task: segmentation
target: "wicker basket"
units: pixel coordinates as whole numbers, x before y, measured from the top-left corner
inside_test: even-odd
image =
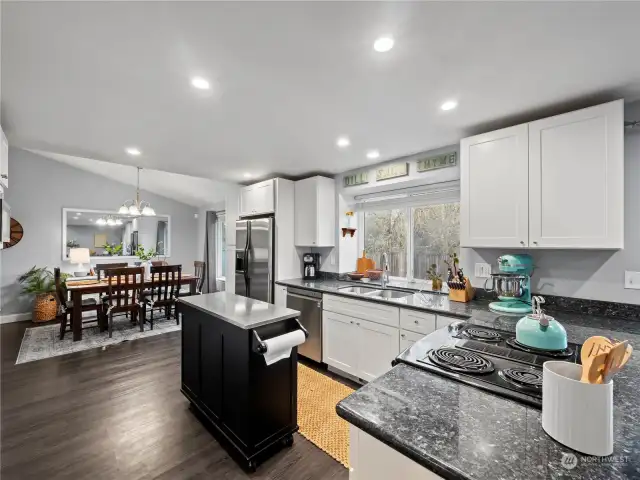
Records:
[[[44,322],[54,320],[56,317],[58,309],[58,304],[55,295],[51,293],[47,293],[43,294],[36,294],[35,299],[32,318],[33,322]]]

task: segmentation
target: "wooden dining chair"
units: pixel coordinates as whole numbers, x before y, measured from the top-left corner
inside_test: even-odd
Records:
[[[73,311],[76,307],[72,301],[68,300],[68,293],[62,281],[60,268],[55,267],[54,270],[54,276],[56,295],[60,304],[61,308],[58,315],[60,323],[60,340],[63,340],[67,329],[67,325],[72,326]],[[97,321],[99,326],[103,329],[102,320],[102,305],[94,298],[84,298],[80,307],[82,312],[91,311],[96,311],[96,318],[83,319],[83,323],[92,323]]]
[[[97,276],[97,280],[100,281],[105,276],[105,272],[110,269],[115,268],[123,268],[128,267],[128,262],[118,262],[116,263],[112,263],[96,264],[95,271]],[[99,294],[100,304],[104,298],[104,294]],[[128,319],[129,315],[128,310],[125,314]]]
[[[123,312],[130,313],[133,323],[138,319],[140,331],[143,331],[144,317],[141,313],[141,305],[142,293],[144,282],[144,267],[124,267],[120,268],[109,268],[104,271],[106,280],[108,287],[107,295],[102,297],[103,307],[103,316],[108,323],[108,327],[109,337],[112,337],[114,314]]]
[[[206,264],[204,261],[194,261],[194,276],[198,278],[196,285],[196,293],[201,295],[204,281],[204,275]]]
[[[154,314],[154,309],[164,307],[165,311],[165,317],[169,317],[172,308],[174,308],[176,300],[179,296],[182,266],[180,265],[167,265],[163,266],[150,266],[151,280],[151,285],[150,289],[145,289],[143,297],[143,308],[142,315],[146,321],[146,312],[147,306],[150,307],[150,320],[151,330],[153,330]],[[179,324],[178,314],[175,321]]]

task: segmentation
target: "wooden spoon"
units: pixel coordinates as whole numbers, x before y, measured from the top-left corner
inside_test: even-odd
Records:
[[[614,344],[608,338],[601,336],[592,336],[586,340],[582,346],[581,353],[581,362],[584,366],[590,356],[594,356],[600,353],[604,352],[608,352],[612,348]]]
[[[594,384],[603,382],[603,372],[606,366],[608,355],[608,353],[604,352],[586,358],[586,362],[583,362],[582,367],[582,371],[581,382]]]
[[[611,376],[620,371],[630,356],[633,348],[625,342],[616,343],[608,353],[603,374],[605,384],[611,377]]]

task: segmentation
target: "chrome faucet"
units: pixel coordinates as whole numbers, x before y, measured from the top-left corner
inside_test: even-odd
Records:
[[[382,254],[382,270],[383,270],[381,278],[381,284],[382,288],[386,288],[389,281],[388,264],[388,256],[386,252]]]

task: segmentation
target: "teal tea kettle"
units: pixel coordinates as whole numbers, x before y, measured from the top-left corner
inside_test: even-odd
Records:
[[[539,296],[533,296],[532,301],[533,313],[521,318],[516,325],[516,339],[520,344],[542,350],[563,350],[567,348],[567,336],[565,328],[551,316],[545,315],[542,311],[540,306],[545,300]]]

